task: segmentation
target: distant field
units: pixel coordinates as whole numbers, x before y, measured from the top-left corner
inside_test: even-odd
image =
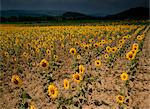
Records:
[[[75,21],[67,21],[65,22],[26,23],[17,23],[1,24],[0,27],[0,93],[0,105],[1,109],[58,109],[131,109],[146,109],[150,108],[149,103],[150,98],[149,95],[149,84],[150,78],[149,74],[150,68],[150,59],[149,55],[150,45],[149,47],[150,39],[150,29],[148,25],[149,21],[99,21]]]
[[[149,25],[150,21],[149,23],[149,20],[121,20],[123,21],[119,20],[65,20],[61,21],[51,20],[49,21],[45,21],[35,22],[37,21],[33,22],[1,22],[1,24],[9,24],[7,25],[12,24],[17,24],[19,26],[37,26],[35,25],[40,26],[53,26],[58,25],[58,26],[60,25],[62,26],[65,25],[63,26],[68,25],[116,25],[120,24],[120,25],[124,24],[131,25]]]

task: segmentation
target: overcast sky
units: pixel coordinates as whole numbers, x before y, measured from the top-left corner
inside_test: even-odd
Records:
[[[148,7],[149,5],[149,0],[1,0],[1,10],[13,9],[14,10],[59,10],[72,11],[84,13],[89,14],[101,13],[102,14],[110,14],[117,13],[130,8],[142,6],[144,7]]]

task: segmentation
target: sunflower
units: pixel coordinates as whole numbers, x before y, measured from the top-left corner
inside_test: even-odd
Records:
[[[120,39],[122,40],[119,40],[119,44],[124,44],[125,40],[124,39]]]
[[[39,50],[41,49],[37,48],[34,50],[38,53],[41,51]]]
[[[102,47],[103,45],[102,41],[101,43],[100,41],[99,46]]]
[[[112,53],[115,53],[117,51],[117,47],[112,47],[111,50]]]
[[[24,51],[22,56],[26,58],[28,57],[28,53],[25,52]]]
[[[84,49],[88,49],[90,47],[88,45],[84,45]]]
[[[95,43],[94,46],[95,48],[99,47],[99,43]]]
[[[101,40],[102,44],[105,44],[107,42],[105,40]]]
[[[95,63],[96,68],[97,67],[101,66],[101,61],[100,60],[96,60]]]
[[[128,80],[128,75],[125,71],[124,73],[122,73],[120,77],[122,78],[120,79],[124,81]]]
[[[106,50],[108,53],[111,52],[111,48],[112,47],[108,46],[107,45]]]
[[[141,35],[138,35],[137,38],[137,40],[141,41],[143,38]]]
[[[73,80],[77,83],[80,83],[81,79],[82,81],[82,76],[78,73],[72,75]]]
[[[49,85],[48,88],[48,93],[51,98],[56,98],[58,95],[58,88],[52,84],[53,85]]]
[[[17,85],[21,85],[22,83],[22,81],[18,75],[13,75],[11,79],[11,82]]]
[[[36,109],[35,105],[31,102],[29,109]]]
[[[88,40],[90,41],[89,42],[91,43],[95,40],[92,38]]]
[[[81,59],[81,55],[77,55],[77,59],[80,60]]]
[[[8,52],[4,52],[4,56],[7,57],[9,57],[9,53]]]
[[[49,64],[47,60],[43,59],[42,59],[40,63],[40,66],[44,68],[46,68],[48,65]]]
[[[54,55],[53,57],[56,62],[58,59],[58,55]]]
[[[78,43],[76,40],[75,45],[79,45],[79,41]]]
[[[124,96],[120,95],[119,95],[116,97],[116,101],[119,103],[123,103],[124,101]]]
[[[109,58],[109,56],[110,55],[106,54],[105,53],[104,58],[108,59],[106,58]]]
[[[135,53],[134,53],[131,51],[130,51],[126,54],[126,58],[129,60],[133,60],[135,57]]]
[[[79,65],[79,73],[83,74],[85,70],[85,67],[83,65]]]
[[[71,54],[74,55],[76,54],[76,49],[75,48],[71,48],[70,51]]]
[[[64,79],[64,87],[66,90],[69,89],[69,81],[66,79]]]
[[[51,50],[47,49],[46,52],[48,55],[51,55]]]
[[[132,50],[133,50],[137,51],[139,46],[137,45],[139,44],[135,43],[132,45]]]

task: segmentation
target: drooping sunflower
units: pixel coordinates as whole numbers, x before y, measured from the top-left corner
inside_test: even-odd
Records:
[[[11,82],[17,85],[21,85],[22,83],[22,81],[18,75],[13,75],[11,79]]]
[[[73,80],[77,83],[80,83],[82,79],[82,76],[78,73],[76,73],[72,75]]]
[[[120,79],[124,81],[128,80],[128,74],[125,72],[123,72],[120,77],[122,78]]]
[[[64,87],[66,90],[69,89],[69,81],[66,79],[64,79]]]
[[[51,98],[56,98],[58,95],[58,88],[54,85],[52,84],[48,86],[48,93]]]
[[[126,58],[129,60],[133,60],[135,57],[135,53],[134,53],[131,51],[130,51],[126,54]]]
[[[44,68],[46,68],[48,65],[49,64],[47,60],[46,59],[42,59],[40,63],[40,66]]]
[[[96,68],[97,67],[101,66],[101,61],[100,60],[96,60],[95,63]]]
[[[85,70],[85,67],[83,65],[79,65],[79,73],[83,74]]]
[[[124,101],[124,96],[120,95],[116,96],[116,101],[119,103],[123,103]]]
[[[71,54],[74,55],[76,54],[76,49],[75,48],[71,48],[70,51]]]

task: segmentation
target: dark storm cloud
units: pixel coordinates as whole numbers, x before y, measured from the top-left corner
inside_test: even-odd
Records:
[[[30,10],[61,10],[74,11],[86,13],[108,13],[106,14],[116,13],[120,11],[122,11],[129,8],[140,6],[148,7],[149,3],[149,0],[1,0],[1,9],[13,9]]]

